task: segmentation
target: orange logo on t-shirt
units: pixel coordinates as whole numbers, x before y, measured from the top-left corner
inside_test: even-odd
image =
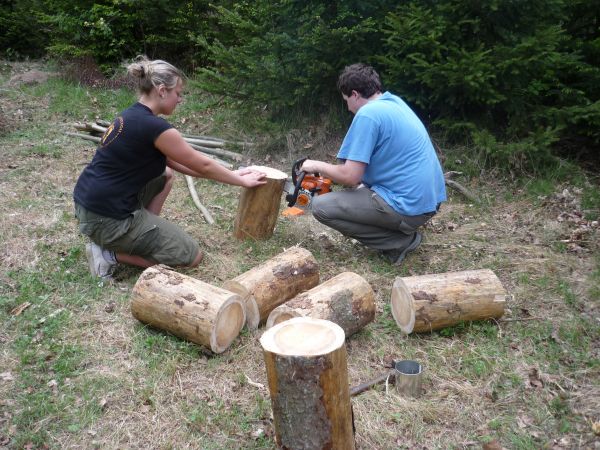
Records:
[[[117,138],[123,129],[124,122],[122,117],[118,117],[108,128],[102,137],[100,143],[102,147],[106,147]]]

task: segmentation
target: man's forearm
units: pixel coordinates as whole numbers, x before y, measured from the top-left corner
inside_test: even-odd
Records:
[[[360,162],[348,160],[343,164],[332,164],[321,161],[313,160],[306,160],[302,166],[302,170],[308,173],[318,173],[324,177],[331,179],[334,183],[350,186],[355,186],[361,183],[366,166],[366,164]]]

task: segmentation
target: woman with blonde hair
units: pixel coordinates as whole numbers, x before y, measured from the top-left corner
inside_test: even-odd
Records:
[[[182,229],[159,216],[173,183],[173,171],[201,178],[206,178],[233,185],[253,187],[266,183],[263,173],[246,169],[231,171],[193,149],[183,138],[179,132],[160,115],[170,116],[181,101],[185,78],[181,71],[167,62],[139,57],[128,67],[128,73],[138,80],[139,100],[117,117],[104,134],[92,160],[79,177],[74,190],[75,214],[79,222],[79,230],[93,241],[85,247],[90,270],[93,276],[110,279],[117,262],[146,268],[159,263],[175,266],[196,267],[200,262],[203,255],[197,243]]]

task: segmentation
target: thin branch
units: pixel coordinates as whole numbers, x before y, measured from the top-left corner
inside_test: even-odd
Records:
[[[460,174],[460,172],[449,172],[444,175],[446,185],[458,191],[462,194],[468,199],[475,203],[480,203],[478,197],[466,188],[459,183],[455,181],[450,179],[451,176],[455,174]]]
[[[188,143],[206,147],[215,148],[223,148],[225,144],[224,141],[219,141],[195,138],[190,137],[181,135],[183,136],[183,137]]]
[[[193,148],[202,152],[210,154],[219,156],[223,156],[234,160],[235,161],[240,161],[244,158],[241,154],[222,149],[204,147],[191,143],[189,145]]]
[[[66,132],[65,134],[70,136],[77,137],[78,137],[82,139],[91,141],[96,143],[100,143],[102,138],[98,137],[80,133]]]
[[[194,185],[194,181],[192,177],[188,175],[185,175],[186,182],[193,201],[196,206],[200,211],[204,217],[208,224],[213,225],[215,222],[212,216],[206,207],[200,202],[199,197],[196,190]]]

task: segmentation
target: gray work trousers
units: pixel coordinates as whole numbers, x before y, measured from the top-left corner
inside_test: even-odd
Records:
[[[378,194],[366,187],[362,186],[358,188],[331,192],[314,198],[311,205],[313,216],[320,222],[340,232],[346,236],[353,238],[370,248],[381,251],[403,249],[410,245],[418,227],[422,226],[435,215],[435,211],[415,216],[408,216],[398,213],[381,198]]]

